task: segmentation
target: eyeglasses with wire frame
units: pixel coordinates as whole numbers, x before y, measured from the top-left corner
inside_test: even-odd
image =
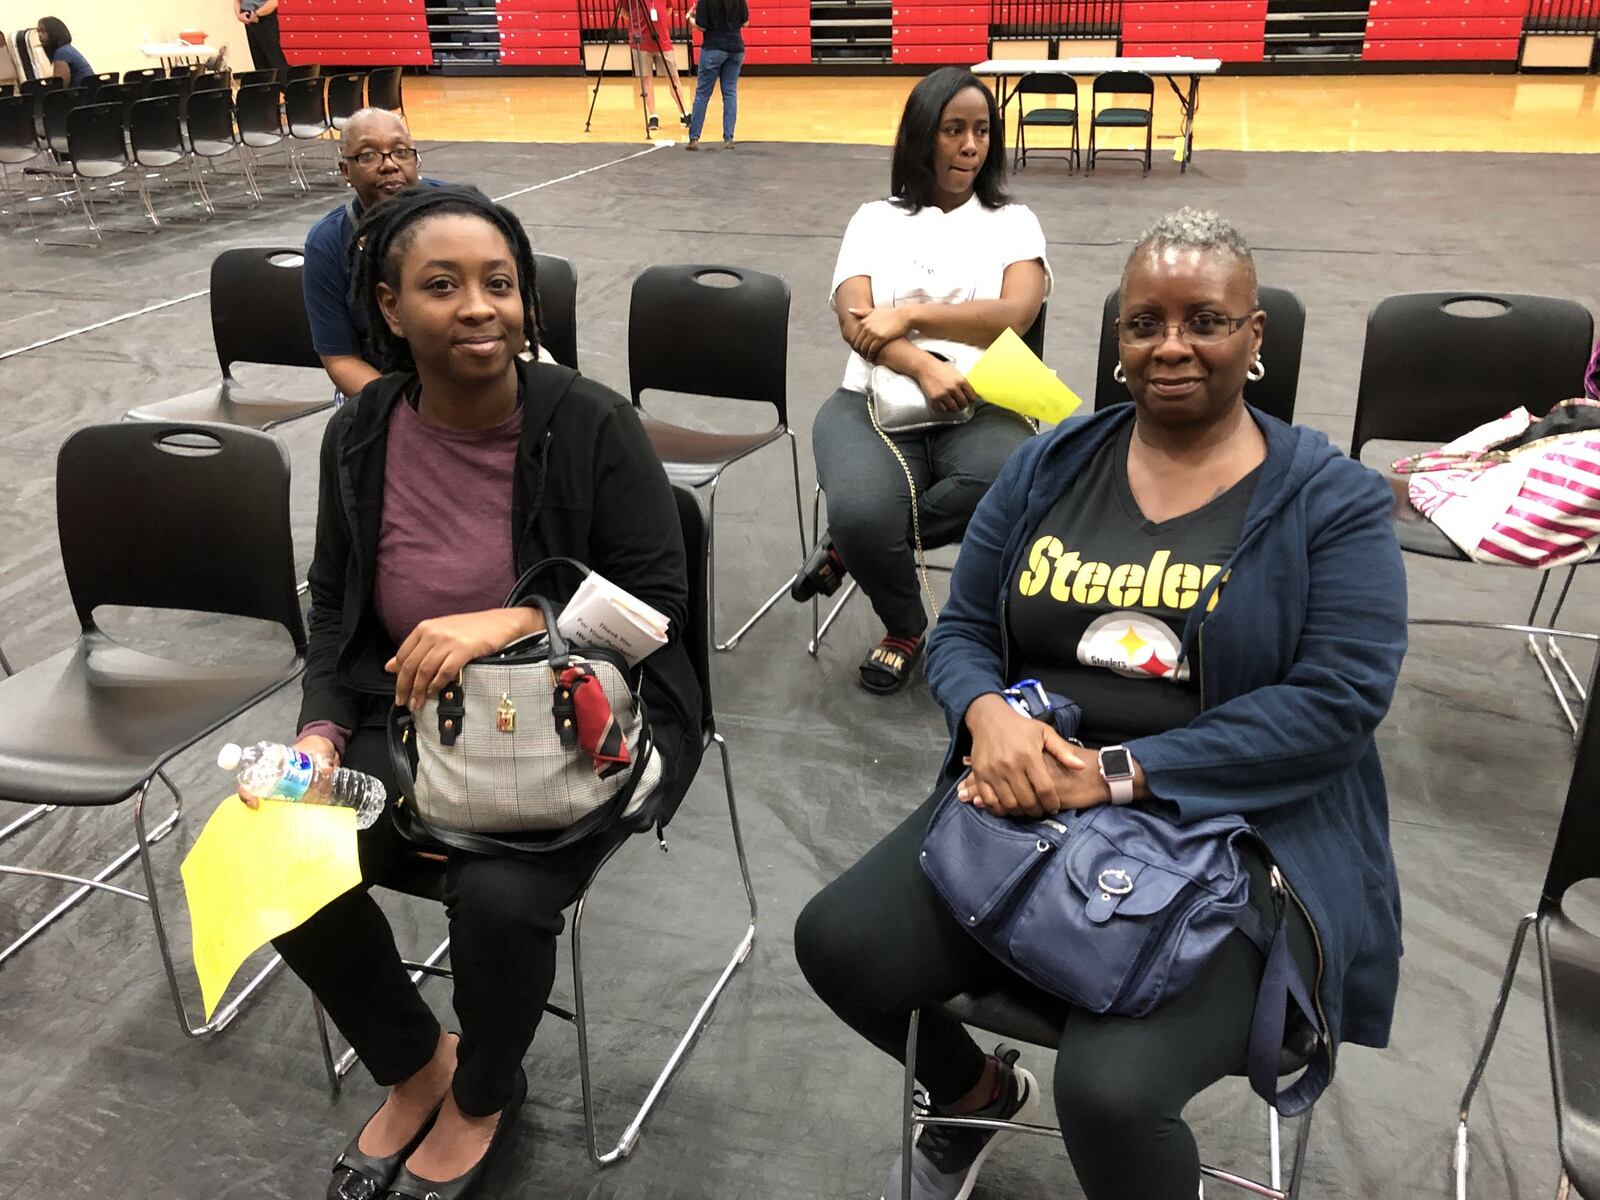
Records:
[[[1151,314],[1137,314],[1128,318],[1118,318],[1114,324],[1118,340],[1121,344],[1133,346],[1151,346],[1164,342],[1172,331],[1189,345],[1212,345],[1224,342],[1251,321],[1254,312],[1235,317],[1211,311],[1200,311],[1189,315],[1177,323],[1166,322]]]

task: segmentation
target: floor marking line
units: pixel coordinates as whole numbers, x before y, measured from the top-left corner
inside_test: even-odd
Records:
[[[23,346],[0,352],[0,361],[55,344],[83,334],[92,332],[210,294],[208,288],[181,296],[159,302],[79,328],[67,331]],[[659,143],[619,158],[585,168],[554,179],[544,181],[491,199],[498,203],[520,196],[652,153],[672,143]]]

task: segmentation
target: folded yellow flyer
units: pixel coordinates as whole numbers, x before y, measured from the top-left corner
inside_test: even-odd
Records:
[[[1081,406],[1082,400],[1043,363],[1012,329],[1008,327],[966,374],[968,381],[983,400],[1050,424],[1064,420]]]

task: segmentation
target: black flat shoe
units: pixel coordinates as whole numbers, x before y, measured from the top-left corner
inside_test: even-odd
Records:
[[[839,590],[845,579],[847,572],[830,539],[824,539],[812,550],[790,588],[791,597],[797,601],[804,602],[816,596],[831,596]]]
[[[527,1095],[526,1073],[519,1067],[514,1081],[512,1095],[502,1112],[491,1141],[478,1163],[462,1175],[452,1180],[440,1182],[425,1180],[402,1167],[387,1193],[386,1200],[464,1200],[476,1193],[503,1142],[514,1124]]]
[[[418,1146],[431,1128],[442,1105],[435,1107],[412,1138],[392,1155],[377,1157],[365,1154],[359,1148],[360,1136],[373,1118],[369,1117],[336,1162],[326,1195],[326,1200],[378,1200],[392,1184],[401,1170],[403,1162]]]

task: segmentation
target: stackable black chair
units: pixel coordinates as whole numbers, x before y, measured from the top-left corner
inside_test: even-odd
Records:
[[[328,140],[332,127],[329,121],[326,105],[326,81],[319,76],[313,75],[291,81],[284,89],[286,125],[291,139],[290,154],[295,156],[302,181],[306,180],[303,155],[295,155],[294,142],[322,142],[330,153],[329,167],[337,180],[337,145]]]
[[[405,115],[402,85],[402,69],[397,66],[373,70],[368,77],[367,104],[372,107],[387,109]]]
[[[107,72],[94,74],[86,78],[80,86],[93,90],[105,85],[115,85],[121,81],[118,72]]]
[[[1585,307],[1571,300],[1541,296],[1462,291],[1394,295],[1379,302],[1369,315],[1350,451],[1356,459],[1371,441],[1397,441],[1439,446],[1520,406],[1539,417],[1560,401],[1579,394],[1594,338],[1593,318]],[[1505,630],[1526,635],[1530,649],[1575,736],[1580,726],[1566,688],[1581,705],[1588,694],[1555,639],[1564,636],[1589,637],[1555,627],[1577,568],[1569,568],[1552,611],[1543,623],[1538,616],[1551,573],[1542,572],[1526,624],[1411,617],[1410,624]],[[1461,563],[1471,561],[1435,526],[1405,504],[1397,506],[1395,531],[1404,552]],[[1555,673],[1560,666],[1566,684]]]
[[[262,85],[281,85],[283,81],[281,72],[276,68],[264,68],[241,72],[237,72],[232,75],[233,83],[240,88]]]
[[[188,104],[187,118],[183,127],[188,147],[198,160],[212,164],[214,175],[220,175],[215,165],[229,155],[235,156],[240,166],[240,177],[244,182],[251,204],[259,203],[262,198],[249,154],[243,147],[235,126],[233,95],[229,89],[200,89],[191,94]],[[212,198],[211,205],[213,211],[220,206]]]
[[[229,77],[219,72],[196,72],[189,77],[190,83],[190,94],[197,91],[231,88]]]
[[[0,801],[28,806],[0,832],[0,843],[60,808],[110,807],[131,800],[136,843],[91,877],[78,876],[45,862],[36,867],[0,863],[0,873],[76,885],[64,901],[0,950],[2,965],[93,891],[113,893],[148,906],[179,1022],[190,1037],[223,1029],[276,965],[276,959],[203,1025],[191,1020],[181,992],[149,852],[181,819],[182,796],[166,769],[175,757],[298,677],[307,641],[299,607],[290,520],[288,456],[276,439],[251,431],[181,424],[91,426],[69,435],[58,455],[56,497],[60,550],[81,633],[71,647],[0,681]],[[281,626],[291,644],[249,661],[194,662],[121,643],[96,625],[96,610],[114,605],[253,618]],[[145,801],[158,777],[174,797],[174,811],[151,827]],[[147,888],[143,893],[107,882],[137,858]]]
[[[191,75],[171,77],[154,81],[146,85],[143,98],[176,97],[181,101],[186,102],[195,85],[196,76]]]
[[[283,147],[290,182],[302,191],[309,190],[306,181],[300,173],[291,147],[286,142],[288,132],[285,126],[282,107],[283,87],[276,82],[252,84],[240,87],[234,99],[236,121],[240,140],[252,161],[257,161],[264,152],[275,147]]]
[[[342,131],[348,123],[352,115],[366,105],[365,96],[368,76],[360,72],[348,72],[328,77],[326,103],[329,122],[335,130]]]
[[[27,175],[19,173],[17,183],[13,183],[9,168],[37,163],[48,151],[39,137],[33,119],[33,101],[28,96],[0,96],[0,187],[10,223],[15,229],[19,212],[26,210],[31,196]]]
[[[322,68],[319,64],[291,65],[284,71],[284,80],[285,84],[318,77],[322,74]]]
[[[125,105],[121,100],[105,104],[83,104],[71,109],[66,120],[67,161],[56,165],[24,168],[25,173],[71,183],[93,245],[101,244],[104,231],[95,212],[93,194],[96,185],[129,171],[133,165],[126,142],[124,115]],[[152,231],[160,229],[160,222],[149,196],[142,174],[134,171],[135,187],[143,202]],[[81,242],[41,238],[43,244],[81,246]]]
[[[1013,166],[1026,168],[1029,151],[1026,140],[1028,128],[1072,131],[1070,147],[1051,146],[1043,148],[1052,151],[1066,150],[1065,158],[1072,170],[1076,170],[1081,162],[1079,145],[1078,92],[1076,81],[1071,75],[1052,72],[1032,72],[1021,77],[1014,90],[1018,106],[1017,141]],[[1070,106],[1044,105],[1031,109],[1024,108],[1024,96],[1042,95],[1062,100],[1070,100]]]
[[[125,71],[122,76],[122,83],[151,82],[162,79],[167,77],[167,73],[163,68],[157,67],[148,68]]]
[[[1291,290],[1263,285],[1258,288],[1259,306],[1268,315],[1260,355],[1266,374],[1261,380],[1246,382],[1245,399],[1257,408],[1288,423],[1293,423],[1303,348],[1306,315],[1304,305]],[[1095,411],[1131,400],[1125,386],[1114,379],[1119,356],[1115,324],[1120,308],[1120,288],[1108,293],[1103,308],[1094,398]]]
[[[790,445],[800,554],[803,559],[806,547],[799,479],[797,439],[788,421],[786,380],[790,294],[787,282],[774,275],[746,268],[703,265],[650,266],[635,279],[631,295],[628,332],[630,395],[672,482],[708,493],[712,641],[716,650],[728,650],[787,593],[787,582],[725,642],[716,642],[715,499],[722,474],[729,466],[786,437]],[[708,432],[660,421],[642,410],[641,395],[650,390],[745,401],[771,406],[777,419],[773,427],[753,433]]]
[[[9,98],[17,95],[17,85],[13,83],[0,83],[0,98]]]
[[[74,109],[91,102],[89,94],[85,89],[59,89],[42,93],[36,108],[37,117],[36,126],[48,148],[60,159],[65,159],[68,153],[67,138],[67,118]]]
[[[859,583],[851,577],[825,618],[821,616],[821,597],[812,597],[812,632],[807,648],[809,654],[814,658],[818,655],[823,638],[859,590]],[[1042,304],[1033,324],[1021,339],[1038,358],[1043,359],[1048,302]],[[822,528],[820,521],[823,492],[819,483],[813,493],[813,544],[820,540]],[[952,568],[948,565],[928,561],[927,570],[948,573]],[[924,546],[925,550],[937,549],[937,546]],[[795,582],[792,576],[789,583]]]
[[[748,913],[748,925],[718,977],[618,1141],[607,1151],[600,1150],[595,1110],[582,956],[583,923],[588,897],[617,847],[596,867],[575,904],[570,925],[574,999],[572,1010],[548,1003],[545,1011],[574,1025],[577,1034],[587,1150],[596,1167],[612,1166],[633,1152],[654,1105],[707,1026],[729,980],[748,956],[757,929],[757,903],[750,877],[734,790],[727,744],[716,727],[711,686],[709,604],[707,562],[708,529],[693,492],[680,486],[674,489],[689,574],[689,618],[682,635],[702,691],[701,734],[704,749],[718,748],[733,842]],[[405,894],[442,902],[444,893],[443,857],[423,849],[405,867],[395,889]],[[356,1059],[352,1049],[335,1060],[321,1006],[314,1004],[330,1086],[336,1092]],[[425,974],[449,978],[452,972],[439,966],[449,949],[448,938],[421,962],[407,963],[416,982]]]
[[[1566,894],[1576,884],[1600,878],[1600,707],[1590,704],[1584,715],[1574,768],[1538,905],[1519,920],[1486,1035],[1459,1108],[1455,1164],[1458,1200],[1466,1200],[1469,1163],[1469,1110],[1492,1049],[1515,982],[1516,970],[1530,927],[1536,934],[1562,1175],[1557,1196],[1600,1197],[1600,1040],[1600,936],[1571,919],[1563,909]]]
[[[181,116],[183,101],[177,94],[149,98],[135,103],[130,110],[128,133],[131,154],[135,167],[145,179],[147,190],[150,171],[164,172],[173,167],[181,167],[187,177],[187,184],[208,214],[214,214],[215,210],[200,170],[199,159],[186,147]]]
[[[1091,100],[1091,123],[1088,152],[1088,170],[1093,171],[1100,156],[1127,157],[1127,151],[1104,151],[1097,148],[1097,131],[1102,128],[1131,129],[1143,128],[1146,133],[1146,143],[1142,156],[1143,172],[1147,176],[1152,166],[1153,133],[1154,82],[1148,74],[1132,71],[1112,71],[1095,77]],[[1133,97],[1149,97],[1145,107],[1114,104],[1101,108],[1101,98]]]
[[[947,1018],[1013,1041],[1056,1050],[1069,1008],[1064,1002],[1018,979],[1018,986],[977,993],[965,993],[930,1009]],[[935,1126],[958,1128],[1001,1128],[1015,1132],[1058,1137],[1061,1131],[1051,1126],[963,1117],[939,1117],[917,1102],[914,1071],[922,1012],[913,1012],[909,1024],[905,1061],[902,1121],[902,1162],[909,1163],[917,1129]],[[1287,1184],[1282,1179],[1278,1112],[1268,1104],[1269,1160],[1270,1182],[1264,1183],[1223,1169],[1201,1164],[1202,1176],[1270,1200],[1296,1200],[1307,1154],[1314,1108],[1298,1116],[1299,1125]],[[1296,1074],[1309,1062],[1316,1046],[1314,1034],[1306,1030],[1295,1033],[1280,1055],[1279,1077]],[[904,1169],[902,1190],[884,1200],[911,1200],[912,1171]]]
[[[577,283],[574,265],[564,257],[535,252],[538,315],[544,331],[544,347],[557,362],[578,371],[576,302]]]
[[[210,277],[210,300],[213,335],[222,374],[221,385],[132,409],[124,420],[208,422],[265,430],[332,407],[332,391],[315,349],[302,295],[302,247],[260,247],[226,250],[213,261]],[[304,396],[289,398],[245,390],[233,377],[233,366],[239,362],[308,368]]]

